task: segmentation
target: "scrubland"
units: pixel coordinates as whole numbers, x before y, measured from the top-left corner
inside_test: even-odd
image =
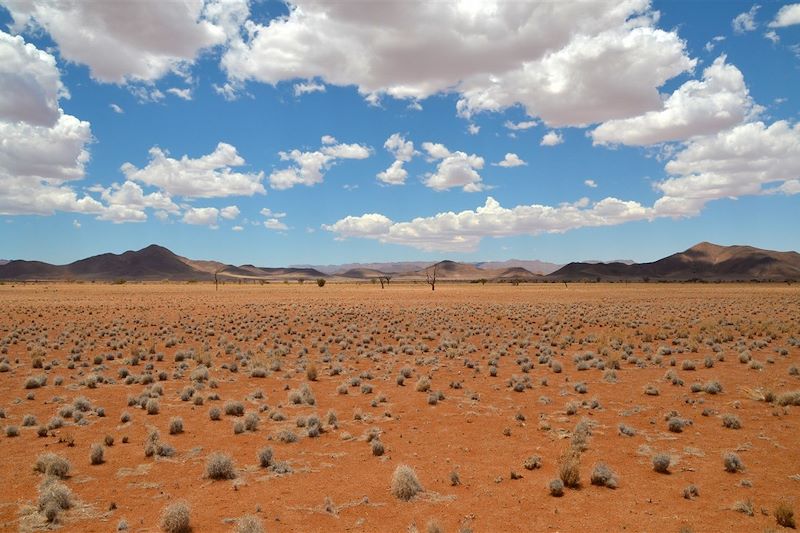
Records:
[[[421,532],[566,531],[779,531],[794,527],[800,495],[800,288],[786,285],[576,284],[497,285],[438,284],[434,293],[426,285],[272,284],[257,286],[154,284],[117,286],[90,284],[0,285],[0,529],[83,531],[417,531]]]

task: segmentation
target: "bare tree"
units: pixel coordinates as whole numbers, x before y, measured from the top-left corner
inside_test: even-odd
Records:
[[[426,281],[431,287],[432,291],[436,290],[435,289],[436,277],[437,277],[438,263],[433,265],[433,272],[431,276],[430,267],[426,270]]]
[[[377,278],[381,285],[382,290],[384,288],[384,284],[388,285],[391,279],[391,276],[385,275],[381,276]]]
[[[224,270],[225,268],[226,267],[222,267],[216,270],[215,270],[214,274],[215,286],[215,290],[219,291],[218,290],[218,274]]]

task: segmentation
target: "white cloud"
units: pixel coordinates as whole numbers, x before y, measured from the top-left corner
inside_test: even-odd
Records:
[[[297,0],[290,3],[288,15],[263,24],[249,21],[244,25],[244,38],[232,41],[221,62],[233,84],[251,80],[272,84],[300,79],[315,79],[338,86],[354,85],[372,103],[384,95],[416,101],[441,92],[455,91],[462,95],[459,111],[466,116],[481,111],[497,111],[521,103],[530,116],[541,116],[550,126],[578,125],[631,116],[659,107],[658,88],[667,80],[695,66],[676,32],[656,29],[658,15],[645,0],[624,0],[620,2],[430,2],[422,0],[374,4]],[[408,28],[414,28],[414,39],[409,39]]]
[[[58,106],[58,98],[68,96],[61,83],[53,56],[25,42],[21,37],[13,37],[0,30],[0,214],[13,215],[26,214],[49,215],[57,211],[100,214],[104,206],[88,195],[80,197],[68,183],[82,179],[90,156],[87,147],[93,140],[90,124],[63,112]]]
[[[337,142],[335,138],[326,135],[322,139],[323,146],[317,151],[305,152],[295,149],[288,152],[278,152],[282,161],[290,161],[294,164],[288,168],[273,171],[269,177],[270,185],[273,189],[282,190],[288,189],[298,185],[312,186],[322,182],[324,178],[324,173],[334,164],[337,159],[364,159],[370,156],[370,148],[357,144],[332,144]]]
[[[470,125],[469,123],[467,130],[470,135],[477,135],[480,131],[480,126],[472,123]]]
[[[238,207],[234,205],[225,207],[220,210],[220,216],[227,220],[231,220],[235,219],[240,215],[240,211]]]
[[[778,44],[780,42],[780,38],[776,32],[771,30],[764,33],[764,37],[769,40],[774,44]]]
[[[584,180],[584,184],[587,186],[591,188],[597,188],[598,185],[597,184],[594,180],[590,179],[586,179],[588,180]]]
[[[666,165],[666,171],[671,177],[657,184],[656,188],[665,195],[654,206],[657,212],[679,215],[696,215],[708,201],[723,198],[762,194],[769,191],[766,185],[788,194],[792,189],[791,181],[800,178],[800,124],[792,125],[785,121],[778,121],[768,126],[761,122],[743,124],[713,136],[702,137],[692,141]]]
[[[295,83],[294,87],[294,95],[297,97],[307,94],[315,92],[325,92],[326,89],[324,84],[317,83],[315,82],[312,81],[308,82]]]
[[[82,0],[10,0],[4,3],[14,19],[14,27],[19,30],[28,25],[45,29],[57,44],[62,57],[69,61],[88,65],[93,78],[102,82],[121,83],[134,80],[153,81],[172,71],[180,73],[192,62],[202,50],[224,43],[236,33],[249,12],[247,0],[196,0],[153,2],[86,2]]]
[[[156,146],[149,150],[150,160],[146,166],[140,169],[129,163],[122,164],[121,170],[129,181],[135,181],[160,188],[171,196],[180,196],[190,198],[204,198],[234,196],[251,196],[256,193],[265,194],[265,190],[261,182],[264,176],[263,172],[253,173],[234,172],[232,168],[244,166],[246,161],[237,153],[235,146],[220,142],[212,153],[193,159],[185,155],[179,160],[168,157],[168,153]]]
[[[330,145],[335,144],[338,142],[336,138],[330,135],[323,135],[321,138],[321,143],[324,145]]]
[[[183,221],[185,223],[193,225],[203,225],[208,226],[215,230],[218,226],[219,209],[212,207],[204,207],[200,208],[190,207],[184,212]]]
[[[481,176],[476,171],[482,169],[485,163],[483,158],[474,154],[469,155],[462,151],[450,152],[443,144],[428,142],[424,142],[422,146],[432,160],[440,160],[435,172],[427,174],[423,184],[435,190],[441,191],[460,186],[464,192],[477,192],[484,189]]]
[[[742,122],[754,108],[742,74],[735,66],[726,63],[726,56],[722,55],[703,71],[703,80],[688,80],[665,100],[662,109],[631,118],[609,121],[598,126],[591,134],[595,144],[607,144],[620,143],[630,145],[650,145],[668,141],[684,140],[697,135],[712,134]]]
[[[401,185],[405,183],[408,173],[403,167],[403,160],[395,160],[385,171],[379,172],[376,176],[380,182],[390,185]]]
[[[776,15],[775,19],[771,22],[767,25],[772,28],[778,28],[800,24],[800,3],[795,3],[782,6]]]
[[[339,240],[351,237],[374,239],[384,243],[401,244],[425,250],[474,252],[483,237],[503,237],[517,235],[534,235],[542,233],[560,233],[579,228],[615,225],[631,221],[649,219],[653,211],[636,202],[624,201],[614,198],[607,198],[590,205],[587,200],[556,206],[536,205],[522,205],[511,208],[503,208],[493,197],[488,197],[484,205],[474,210],[440,213],[433,216],[416,218],[408,222],[395,222],[383,215],[375,213],[346,217],[330,225],[322,225],[323,229],[335,233]]]
[[[288,226],[280,220],[276,218],[270,218],[263,222],[264,227],[270,230],[283,231],[288,230]]]
[[[148,219],[144,209],[149,208],[171,213],[179,212],[179,207],[173,202],[169,196],[159,191],[144,195],[143,189],[136,183],[127,181],[120,185],[115,183],[108,188],[101,189],[101,199],[106,203],[106,207],[97,218],[101,220],[107,220],[115,223],[134,222],[142,222]]]
[[[116,113],[119,114],[123,114],[124,112],[124,110],[118,105],[114,103],[112,103],[108,106]]]
[[[52,127],[59,120],[61,113],[57,99],[69,95],[61,82],[55,58],[47,52],[37,49],[34,45],[27,43],[19,36],[12,36],[0,30],[0,120],[11,122],[23,121],[33,126]]]
[[[534,120],[524,121],[519,122],[515,123],[507,120],[504,124],[504,127],[513,131],[526,130],[534,127],[538,125],[538,122]]]
[[[542,138],[540,145],[543,146],[555,146],[563,143],[564,141],[562,136],[560,133],[553,131],[548,131]]]
[[[496,166],[505,167],[514,167],[526,165],[528,164],[520,158],[517,154],[513,153],[506,153],[503,160],[495,164]]]
[[[192,88],[185,88],[181,89],[179,88],[173,87],[168,89],[167,88],[167,93],[172,94],[177,97],[187,101],[192,101]]]
[[[244,230],[243,226],[242,226],[236,225],[238,226],[234,226],[230,229],[233,231],[240,232]]]
[[[269,208],[262,208],[259,213],[263,215],[263,216],[271,218],[283,218],[287,215],[286,214],[285,212],[275,212],[273,211]]]
[[[72,222],[73,227],[77,229],[80,229],[81,227],[81,223],[76,219],[75,218]]]
[[[749,11],[737,15],[732,21],[732,27],[735,33],[744,33],[756,30],[757,24],[755,21],[755,17],[760,7],[759,5],[753,5]]]
[[[408,141],[399,133],[394,133],[388,138],[384,144],[384,148],[394,156],[395,160],[389,168],[377,174],[377,178],[383,183],[391,185],[401,185],[405,183],[408,175],[407,171],[403,168],[403,164],[411,160],[417,152],[416,152],[412,141]]]

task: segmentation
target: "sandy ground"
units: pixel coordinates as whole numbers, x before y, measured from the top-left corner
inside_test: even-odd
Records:
[[[781,531],[773,513],[781,500],[800,512],[800,407],[758,401],[758,391],[800,391],[800,377],[791,374],[800,364],[800,287],[783,285],[664,285],[660,284],[520,285],[439,284],[433,293],[424,285],[306,285],[251,286],[165,285],[0,285],[0,358],[6,362],[0,377],[0,479],[0,530],[114,531],[124,519],[130,531],[159,531],[162,508],[180,498],[189,502],[193,531],[232,531],[241,515],[257,515],[266,531],[427,531],[432,520],[444,531]],[[45,476],[32,468],[43,451],[67,457],[73,468],[63,483],[71,490],[73,505],[49,525],[37,507],[38,488]],[[590,429],[580,456],[580,486],[551,497],[547,483],[559,477],[558,458],[576,442],[576,425]],[[258,429],[235,435],[236,415],[210,421],[209,410],[234,400],[259,417]],[[408,502],[391,494],[392,473],[400,463],[414,468],[424,491]],[[206,458],[217,450],[231,455],[236,467],[236,479],[214,481],[205,476]],[[81,397],[91,402],[81,421],[64,417],[64,426],[36,433]],[[145,443],[151,427],[176,451],[171,457],[145,457]],[[589,483],[595,463],[604,461],[618,477],[615,490]],[[260,467],[256,453],[267,445],[290,472]],[[433,405],[415,386],[423,375],[444,398]],[[112,435],[101,465],[90,464],[90,446]],[[311,438],[297,420],[315,415],[322,419],[322,434]],[[736,452],[744,466],[743,472],[725,472],[722,454]],[[669,473],[655,473],[651,457],[659,452],[670,455]],[[309,386],[315,403],[292,404],[291,391]],[[159,398],[160,413],[151,415],[134,403],[148,396]],[[368,432],[377,433],[385,454],[373,456]],[[716,380],[722,387],[720,394],[691,391]],[[44,375],[48,380],[41,388],[25,389],[26,379]],[[687,424],[679,434],[668,430],[670,414]],[[169,435],[171,418],[182,417],[184,433]],[[723,428],[722,415],[736,416],[740,429]],[[733,509],[737,502],[752,502],[753,517]],[[522,465],[533,454],[541,457],[541,467],[530,470]],[[699,496],[687,500],[682,493],[689,484],[697,485]],[[403,366],[412,372],[402,387],[396,381]],[[299,441],[283,443],[278,435],[291,430]],[[635,430],[633,437],[620,434],[620,423]],[[187,386],[195,390],[187,402],[179,397]],[[318,379],[310,381],[305,368],[314,365]],[[6,427],[17,426],[20,435],[7,437]],[[25,415],[36,417],[34,425],[23,427]],[[648,384],[660,391],[657,396],[644,394]]]

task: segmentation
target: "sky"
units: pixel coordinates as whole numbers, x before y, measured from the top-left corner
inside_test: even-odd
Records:
[[[288,2],[233,0],[170,0],[164,1],[0,0],[0,257],[65,263],[100,253],[136,250],[155,242],[189,258],[273,266],[381,261],[535,259],[563,263],[579,259],[652,261],[704,241],[800,251],[800,3],[717,1],[494,2],[489,0]]]

